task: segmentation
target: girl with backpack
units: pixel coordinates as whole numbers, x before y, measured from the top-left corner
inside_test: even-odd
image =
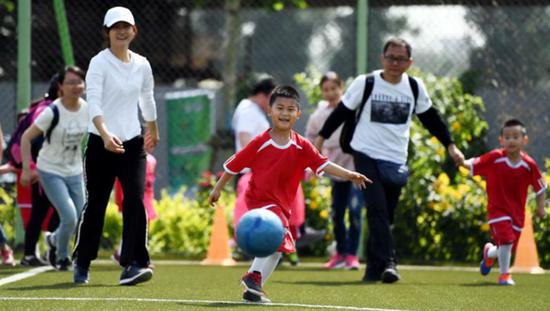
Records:
[[[68,270],[72,264],[69,255],[69,245],[70,239],[74,232],[84,204],[83,170],[81,146],[82,139],[87,131],[88,123],[88,105],[81,97],[84,91],[84,82],[85,74],[79,67],[69,66],[58,74],[58,82],[61,96],[39,115],[33,123],[24,133],[21,140],[21,151],[23,166],[21,177],[21,184],[26,185],[30,184],[32,178],[30,164],[31,141],[40,135],[45,137],[43,145],[39,152],[36,164],[37,168],[39,181],[49,199],[60,216],[60,224],[55,232],[46,234],[46,240],[48,248],[48,259],[51,265],[60,270]]]

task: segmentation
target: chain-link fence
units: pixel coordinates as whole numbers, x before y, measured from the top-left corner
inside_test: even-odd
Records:
[[[236,79],[238,86],[250,72],[268,72],[281,82],[292,83],[293,75],[312,66],[320,71],[335,70],[345,77],[356,75],[357,1],[318,0],[314,1],[236,0],[83,1],[67,0],[65,6],[76,64],[86,69],[90,60],[103,46],[102,23],[105,10],[116,5],[128,6],[135,15],[139,33],[131,49],[148,57],[154,71],[163,142],[156,151],[159,160],[158,189],[169,184],[169,160],[171,149],[168,131],[181,130],[181,136],[187,133],[173,117],[167,118],[166,93],[214,84],[214,123],[217,130],[227,128],[235,100],[224,104],[223,95],[227,84],[199,83],[204,80],[229,81]],[[460,77],[468,91],[483,97],[487,108],[485,115],[490,124],[487,146],[495,147],[500,124],[505,118],[513,116],[526,121],[531,140],[528,150],[540,162],[549,155],[550,49],[550,1],[481,1],[392,1],[370,0],[367,15],[368,71],[378,69],[381,46],[388,37],[401,36],[412,44],[415,63],[421,70],[439,75]],[[45,81],[63,65],[60,43],[52,1],[32,1],[32,67],[33,97],[45,92]],[[16,44],[16,2],[4,1],[0,11],[0,95],[2,99],[0,118],[5,131],[9,133],[14,127],[15,110]],[[228,71],[228,58],[235,54],[235,72]],[[230,50],[227,41],[231,34],[235,40],[235,51]],[[238,4],[238,8],[230,10],[226,2]],[[297,130],[303,129],[306,118],[302,118]],[[236,22],[237,27],[232,28],[228,18]],[[280,11],[279,3],[287,3]],[[221,145],[230,148],[231,143]]]

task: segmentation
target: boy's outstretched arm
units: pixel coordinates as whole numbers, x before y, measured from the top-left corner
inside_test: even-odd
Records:
[[[350,181],[357,185],[362,189],[366,189],[367,185],[372,183],[372,181],[364,175],[357,172],[346,169],[330,161],[329,163],[323,170],[327,173],[331,175],[345,179]]]
[[[536,215],[540,218],[544,217],[546,213],[545,208],[545,200],[546,198],[545,191],[541,191],[543,192],[536,196],[536,204],[537,206],[536,211]]]
[[[213,189],[210,193],[209,198],[209,204],[213,206],[215,202],[217,202],[220,196],[222,190],[229,181],[233,176],[233,175],[226,172],[224,172],[221,177],[217,182]]]

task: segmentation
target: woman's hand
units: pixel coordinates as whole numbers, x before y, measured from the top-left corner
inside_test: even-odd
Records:
[[[152,152],[153,149],[158,145],[160,138],[159,136],[157,122],[155,121],[150,121],[152,122],[147,122],[147,131],[144,138],[145,147],[148,152]]]
[[[125,152],[122,142],[118,137],[108,134],[104,136],[102,136],[102,137],[104,144],[105,149],[109,151],[114,153],[121,154]]]

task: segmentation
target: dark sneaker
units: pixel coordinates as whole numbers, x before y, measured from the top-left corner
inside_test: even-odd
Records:
[[[148,281],[152,278],[153,272],[150,268],[146,267],[140,267],[136,265],[128,265],[123,271],[120,278],[119,285],[136,285],[136,284]]]
[[[265,296],[265,293],[263,292],[261,282],[262,284],[262,278],[260,273],[256,272],[247,272],[241,279],[241,283],[245,288],[245,292],[250,292],[256,295],[263,296]]]
[[[86,284],[89,282],[89,278],[88,273],[89,275],[89,269],[78,266],[75,262],[73,276],[73,280],[75,284]]]
[[[25,256],[21,259],[20,263],[22,266],[35,267],[45,266],[49,264],[47,263],[40,258],[34,255],[29,255],[31,256]]]
[[[381,278],[383,283],[393,283],[401,279],[394,264],[390,264],[390,265],[386,267],[382,273]]]
[[[252,291],[245,290],[245,291],[243,294],[243,299],[245,302],[256,303],[271,303],[271,300],[264,295],[258,295],[251,292]]]
[[[49,232],[46,232],[44,237],[47,247],[47,258],[49,263],[55,268],[56,268],[57,259],[56,256],[56,247],[54,239],[53,233]]]
[[[58,260],[56,266],[56,268],[60,271],[67,271],[71,270],[72,266],[71,260],[68,258],[63,258],[65,259]]]

